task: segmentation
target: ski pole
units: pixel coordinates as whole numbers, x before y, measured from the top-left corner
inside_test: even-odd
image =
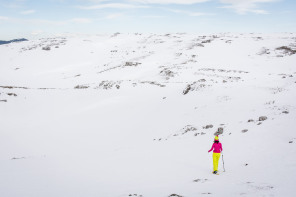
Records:
[[[223,153],[222,154],[223,167],[225,173],[224,162]]]

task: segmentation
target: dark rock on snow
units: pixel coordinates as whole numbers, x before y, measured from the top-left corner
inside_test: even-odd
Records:
[[[213,125],[207,125],[202,128],[205,129],[213,128]]]
[[[224,128],[220,127],[218,129],[214,134],[214,135],[218,135],[223,134],[223,129]]]
[[[267,120],[267,117],[265,116],[261,116],[260,118],[259,116],[259,121],[263,121]]]

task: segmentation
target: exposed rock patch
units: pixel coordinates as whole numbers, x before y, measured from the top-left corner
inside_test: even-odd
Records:
[[[183,197],[183,196],[176,194],[173,194],[169,195],[169,197]]]
[[[204,43],[202,44],[206,43],[209,43],[213,40],[209,39],[207,40],[205,40],[200,43]]]
[[[164,77],[165,77],[166,80],[168,80],[173,77],[175,77],[176,73],[172,71],[167,68],[164,68],[164,69],[160,71],[160,75]]]
[[[195,48],[196,47],[204,47],[204,45],[200,43],[195,43],[191,44],[188,48],[188,50],[191,50]]]
[[[127,196],[133,196],[140,197],[144,197],[142,195],[134,194],[130,194]]]
[[[15,157],[11,158],[11,160],[15,160],[26,159],[25,157]]]
[[[135,67],[141,64],[142,63],[136,62],[126,62],[124,66],[126,67],[130,67],[134,66]]]
[[[78,89],[85,89],[89,88],[89,86],[83,85],[78,85],[73,88]]]
[[[186,87],[183,91],[183,95],[185,95],[189,93],[189,91],[194,91],[202,89],[206,87],[206,85],[204,84],[200,84],[197,82],[193,82],[192,84],[188,84]]]
[[[287,46],[284,46],[276,48],[277,51],[281,51],[282,53],[282,54],[286,55],[290,55],[288,56],[295,54],[296,52],[296,50],[294,50]]]
[[[267,117],[265,116],[260,116],[259,119],[259,121],[263,121],[267,120]]]
[[[192,181],[195,182],[203,183],[209,180],[207,179],[197,179],[195,180]]]
[[[213,125],[207,125],[202,128],[205,129],[213,128]]]
[[[213,72],[217,71],[218,72],[233,73],[242,73],[247,74],[250,72],[239,70],[230,70],[220,69],[206,68],[201,68],[203,69],[199,69],[199,71],[209,71]]]
[[[182,135],[186,134],[187,133],[192,131],[196,131],[198,129],[196,128],[195,127],[191,125],[188,125],[183,128],[182,129]]]
[[[97,88],[104,89],[106,90],[111,89],[115,87],[116,89],[120,89],[120,86],[121,82],[117,81],[102,81]]]
[[[158,83],[154,81],[141,81],[140,83],[144,84],[149,83],[147,84],[155,85],[161,87],[167,87],[165,85]]]
[[[20,89],[30,89],[26,87],[10,86],[0,86],[0,88],[11,89],[15,89],[13,88]]]
[[[16,98],[17,94],[13,93],[7,93],[8,96],[15,96]]]
[[[223,134],[224,130],[223,127],[219,127],[218,130],[214,133],[215,137],[216,135],[220,135]]]
[[[52,49],[48,46],[44,47],[42,47],[42,50],[45,50],[48,51]]]

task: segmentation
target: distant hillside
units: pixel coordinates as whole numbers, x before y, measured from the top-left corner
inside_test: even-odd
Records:
[[[0,45],[4,44],[8,44],[13,42],[17,42],[28,41],[27,39],[23,38],[19,39],[15,39],[8,41],[6,41],[0,40]]]

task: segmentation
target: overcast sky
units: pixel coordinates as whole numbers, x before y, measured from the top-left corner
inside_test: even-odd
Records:
[[[123,0],[119,1],[107,0],[0,0],[0,40],[24,37],[31,38],[35,36],[56,34],[63,33],[85,33],[90,34],[120,32],[125,33],[133,33],[137,32],[148,33],[164,33],[177,32],[200,33],[237,32],[261,32],[265,33],[282,32],[296,32],[296,0]]]

